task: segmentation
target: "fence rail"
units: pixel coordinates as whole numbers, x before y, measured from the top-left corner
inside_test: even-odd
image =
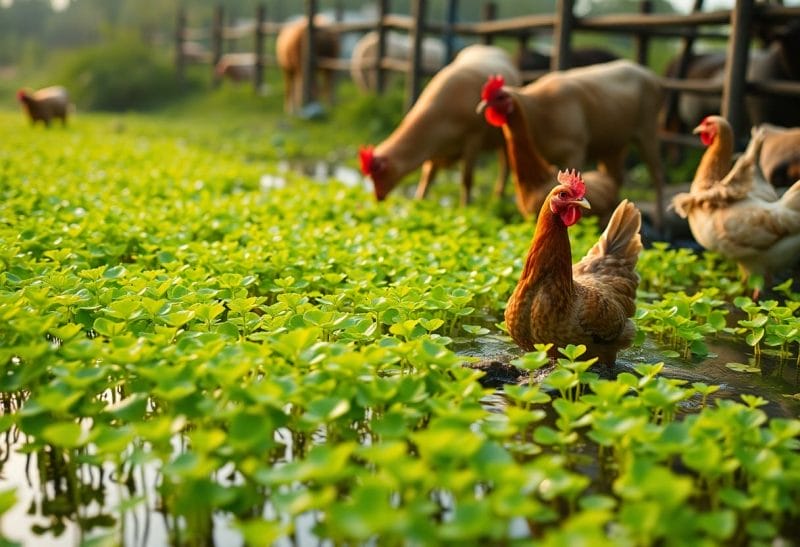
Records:
[[[381,90],[385,71],[404,72],[407,76],[407,106],[411,104],[420,92],[422,77],[427,75],[421,63],[421,39],[424,34],[470,37],[487,44],[500,37],[516,39],[522,48],[531,36],[539,32],[553,32],[554,46],[551,69],[569,67],[573,32],[580,31],[629,35],[636,40],[636,61],[646,65],[651,41],[666,38],[682,40],[684,57],[678,77],[660,79],[670,94],[670,106],[676,108],[678,92],[722,96],[721,114],[730,120],[737,138],[744,137],[749,129],[745,128],[744,97],[748,94],[767,94],[796,96],[800,103],[800,83],[780,80],[746,81],[749,48],[754,25],[776,25],[800,19],[800,8],[758,3],[754,0],[737,0],[734,8],[702,12],[702,0],[696,0],[693,12],[686,14],[653,14],[651,0],[640,0],[639,13],[587,16],[574,16],[574,0],[557,0],[554,14],[528,15],[502,19],[495,19],[496,7],[490,2],[484,4],[482,21],[466,22],[457,20],[457,0],[448,0],[446,22],[427,22],[427,0],[412,0],[411,15],[390,13],[390,0],[378,0],[378,18],[371,21],[346,22],[336,21],[330,28],[341,34],[366,32],[376,30],[383,36],[389,29],[409,33],[413,47],[411,60],[398,60],[382,56],[374,65],[378,72],[378,85]],[[267,37],[276,37],[283,24],[266,20],[264,6],[259,7],[255,23],[225,27],[222,6],[215,10],[211,31],[187,28],[186,11],[179,12],[176,33],[176,66],[181,79],[188,60],[184,54],[186,42],[211,39],[211,62],[216,63],[220,58],[226,43],[254,36],[256,65],[254,85],[259,88],[263,80],[263,67],[276,65],[274,57],[264,54]],[[685,79],[685,69],[695,40],[727,40],[727,60],[725,81],[721,84],[704,80]],[[317,66],[347,72],[351,64],[348,59],[310,58],[306,61]],[[305,15],[317,13],[317,0],[305,0]],[[522,75],[527,81],[540,76],[543,71],[527,71]],[[663,139],[682,143],[681,137],[664,134]],[[303,97],[311,96],[307,88]],[[308,34],[313,35],[313,24]],[[723,27],[711,30],[707,27]]]

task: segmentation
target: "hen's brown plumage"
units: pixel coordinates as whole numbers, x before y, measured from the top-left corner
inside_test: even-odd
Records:
[[[576,189],[563,174],[559,173],[559,184],[549,193],[540,211],[533,239],[520,280],[508,302],[505,314],[507,328],[514,341],[528,352],[538,343],[554,343],[554,349],[570,344],[586,344],[588,357],[597,357],[600,362],[613,366],[618,351],[631,343],[636,329],[630,318],[635,310],[635,298],[639,279],[635,266],[642,247],[640,235],[641,214],[633,204],[625,199],[618,205],[599,240],[581,261],[572,266],[567,226],[580,218],[579,207],[587,207],[581,191]]]
[[[531,136],[530,129],[531,124],[524,105],[520,100],[518,91],[507,87],[498,87],[504,83],[501,76],[491,77],[484,86],[482,94],[483,99],[477,109],[483,112],[488,122],[493,125],[500,125],[505,139],[509,162],[513,175],[518,209],[525,218],[532,216],[540,209],[550,190],[555,186],[557,167],[546,160]],[[583,174],[586,185],[586,197],[592,205],[591,213],[599,217],[599,223],[601,227],[606,224],[615,207],[619,202],[619,181],[614,180],[610,175],[599,171],[593,171]]]

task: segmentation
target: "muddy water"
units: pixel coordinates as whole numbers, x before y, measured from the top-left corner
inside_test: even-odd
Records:
[[[643,346],[621,350],[613,371],[602,371],[603,375],[615,375],[625,371],[634,373],[634,365],[664,362],[663,376],[685,380],[689,383],[698,382],[721,386],[709,399],[722,398],[738,399],[741,394],[760,396],[769,402],[762,408],[769,416],[800,417],[800,400],[791,396],[800,392],[800,372],[796,365],[796,355],[782,361],[777,357],[765,353],[757,364],[748,346],[724,341],[707,341],[711,353],[708,357],[689,361],[668,356],[671,352],[667,352],[648,339]],[[523,353],[509,338],[500,336],[486,336],[474,341],[456,340],[453,348],[458,354],[479,358],[482,362],[493,361],[506,365]],[[729,363],[745,364],[757,368],[758,372],[739,372],[727,367]],[[496,366],[502,376],[493,385],[514,381],[513,374]],[[501,396],[491,398],[492,406],[504,404],[505,399]],[[693,401],[687,401],[685,411],[692,411]],[[517,381],[527,381],[522,376]]]

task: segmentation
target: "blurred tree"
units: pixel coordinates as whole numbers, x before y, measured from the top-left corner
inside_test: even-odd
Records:
[[[17,0],[10,5],[0,10],[0,64],[13,64],[21,57],[26,50],[30,50],[31,44],[43,41],[48,20],[53,13],[49,0]]]

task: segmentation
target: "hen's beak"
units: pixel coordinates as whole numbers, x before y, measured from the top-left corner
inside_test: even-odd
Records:
[[[486,100],[485,99],[480,101],[476,107],[476,113],[478,114],[482,114],[488,104]]]
[[[574,204],[588,210],[592,208],[588,200],[584,197],[579,200],[574,201]]]
[[[694,128],[692,132],[693,134],[697,134],[701,133],[704,129],[702,124]]]

